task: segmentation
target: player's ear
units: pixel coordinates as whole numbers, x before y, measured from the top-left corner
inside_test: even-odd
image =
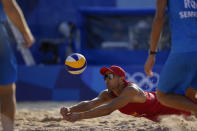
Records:
[[[124,77],[120,77],[119,80],[122,82],[124,79]]]
[[[124,84],[124,77],[119,77],[119,84],[122,85]]]

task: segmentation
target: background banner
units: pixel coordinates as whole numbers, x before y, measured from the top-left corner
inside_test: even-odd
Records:
[[[88,66],[86,70],[80,75],[72,75],[67,72],[64,66],[35,66],[29,67],[23,66],[19,66],[19,70],[17,86],[16,95],[18,101],[39,101],[45,100],[60,101],[77,101],[91,99],[97,96],[101,91],[106,89],[105,83],[103,78],[99,71],[102,66]],[[154,74],[152,78],[149,77],[144,74],[144,69],[143,65],[127,65],[121,66],[126,72],[126,79],[139,85],[143,90],[150,91],[154,91],[158,83],[161,66],[157,65],[154,68]]]

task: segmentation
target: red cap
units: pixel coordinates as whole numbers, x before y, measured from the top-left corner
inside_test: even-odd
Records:
[[[111,67],[107,68],[108,67],[103,67],[100,69],[100,73],[103,75],[105,75],[106,71],[109,71],[121,77],[124,77],[125,80],[125,72],[122,68],[118,66],[112,65]]]

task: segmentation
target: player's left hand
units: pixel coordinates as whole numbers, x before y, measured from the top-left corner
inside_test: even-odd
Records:
[[[63,119],[68,121],[70,122],[73,122],[78,121],[82,119],[81,116],[81,114],[79,113],[71,113],[69,114],[65,115],[64,114]]]
[[[31,32],[30,31],[24,34],[23,35],[25,41],[23,42],[25,43],[22,43],[24,47],[28,48],[32,46],[32,45],[35,41],[35,40]]]
[[[144,69],[145,73],[149,76],[152,77],[153,75],[152,69],[155,63],[155,56],[153,55],[149,55],[145,64]]]
[[[69,108],[65,107],[62,107],[60,110],[60,114],[63,116],[69,114],[70,113]]]

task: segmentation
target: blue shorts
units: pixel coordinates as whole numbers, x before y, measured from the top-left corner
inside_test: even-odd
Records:
[[[184,95],[187,88],[190,86],[195,89],[197,89],[197,52],[187,52],[185,53],[175,53],[170,54],[163,68],[161,73],[158,87],[159,91],[166,93],[174,93]]]
[[[9,38],[5,27],[4,24],[0,23],[0,85],[7,85],[12,83],[16,81],[17,77],[17,68],[16,59],[14,55],[14,51],[13,53],[11,46],[9,42]]]

